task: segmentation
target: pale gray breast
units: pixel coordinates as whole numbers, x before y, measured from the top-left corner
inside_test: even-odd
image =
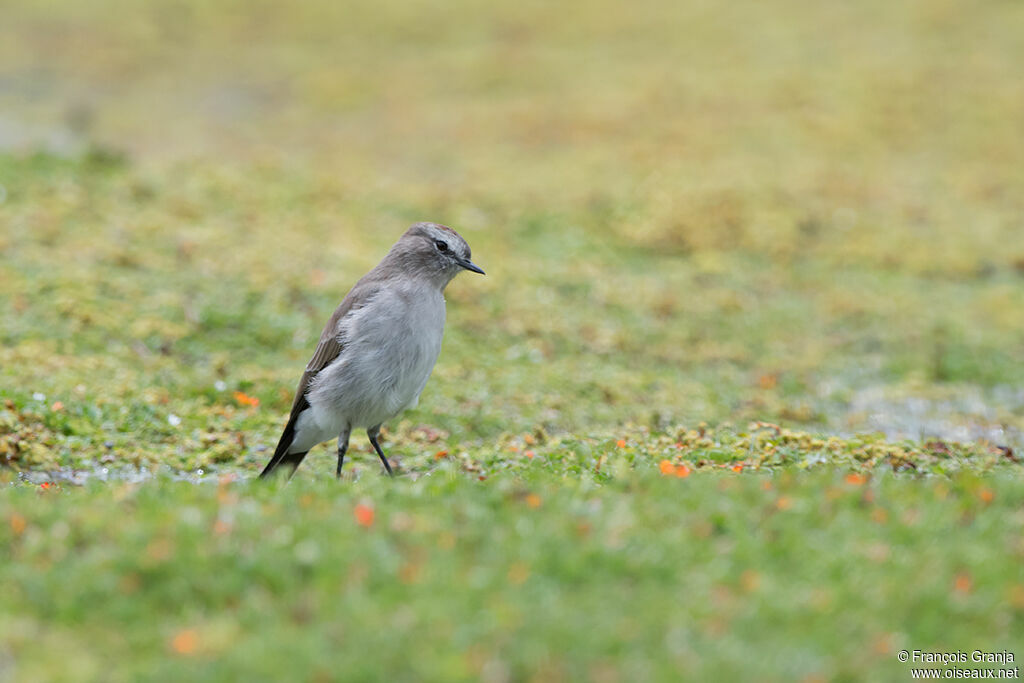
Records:
[[[402,403],[401,408],[417,399],[431,373],[440,352],[446,313],[443,295],[434,287],[411,287],[400,294],[405,303],[403,321],[394,325],[395,335],[389,342],[395,344],[395,349],[387,354],[397,365],[395,380],[395,399]]]
[[[355,426],[370,426],[392,418],[404,409],[415,405],[439,355],[445,319],[444,298],[436,288],[396,285],[379,291],[372,300],[340,321],[339,330],[344,347],[338,358],[317,377],[310,395],[311,403],[318,403],[331,412],[344,416]]]

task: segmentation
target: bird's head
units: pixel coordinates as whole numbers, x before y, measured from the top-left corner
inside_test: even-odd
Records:
[[[390,255],[394,258],[402,272],[411,275],[421,275],[436,281],[443,287],[462,270],[467,270],[484,275],[484,271],[471,261],[471,249],[465,240],[453,229],[436,223],[422,222],[413,224],[394,246]]]

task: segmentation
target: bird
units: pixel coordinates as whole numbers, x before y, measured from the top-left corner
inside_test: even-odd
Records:
[[[446,314],[444,291],[453,278],[463,270],[485,274],[473,261],[470,246],[454,229],[437,223],[419,222],[412,225],[391,248],[382,261],[355,284],[328,320],[312,357],[300,378],[289,417],[273,456],[259,477],[264,479],[287,466],[289,479],[312,447],[337,437],[336,477],[340,478],[351,431],[363,428],[389,476],[395,475],[377,439],[384,423],[416,405],[437,360],[441,347]]]

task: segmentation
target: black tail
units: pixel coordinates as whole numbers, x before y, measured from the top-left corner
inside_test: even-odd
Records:
[[[304,396],[293,411],[280,439],[273,456],[260,475],[261,480],[266,478],[274,473],[277,468],[283,465],[289,466],[288,478],[290,478],[308,452],[292,453],[287,452],[293,442],[295,427],[298,417],[309,405]]]

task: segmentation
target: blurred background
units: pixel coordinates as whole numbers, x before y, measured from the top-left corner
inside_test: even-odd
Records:
[[[0,5],[0,491],[0,680],[593,680],[906,680],[898,650],[1001,652],[1024,643],[1024,486],[1019,457],[1024,443],[1024,3],[1018,0],[670,1],[359,3],[342,0],[4,0]],[[330,445],[314,450],[289,487],[252,482],[279,438],[298,378],[332,309],[414,220],[448,223],[466,237],[487,276],[460,276],[449,287],[445,347],[417,408],[388,426],[383,443],[401,478],[390,481],[360,434],[338,484]]]
[[[273,444],[300,370],[333,306],[413,220],[438,220],[463,232],[489,276],[452,283],[445,350],[421,406],[396,431],[433,423],[457,439],[487,439],[513,431],[602,432],[621,427],[770,420],[838,433],[881,431],[891,438],[982,440],[1020,446],[1024,404],[1024,4],[1002,0],[963,4],[939,0],[843,3],[747,2],[429,3],[123,1],[63,2],[7,0],[0,23],[0,300],[4,394],[17,400],[68,404],[63,420],[41,425],[39,461],[71,457],[80,444],[111,440],[123,457],[140,457],[128,434],[151,434],[153,455],[204,463],[204,444],[255,431],[244,446]],[[234,411],[233,391],[261,400],[260,412]]]

